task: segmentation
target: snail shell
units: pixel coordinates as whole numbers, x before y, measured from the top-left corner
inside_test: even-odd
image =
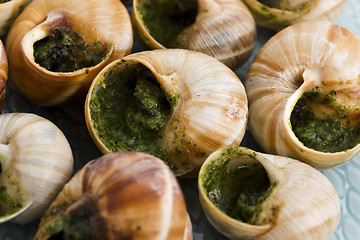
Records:
[[[279,156],[264,154],[242,147],[237,146],[224,149],[220,149],[209,156],[200,170],[199,177],[199,183],[200,203],[211,224],[219,231],[231,239],[247,239],[266,240],[270,239],[297,240],[328,239],[336,229],[340,219],[340,205],[338,195],[328,179],[318,171],[310,166],[294,159]],[[218,191],[208,190],[206,182],[211,186],[217,182],[211,182],[214,178],[206,180],[206,173],[213,177],[214,171],[223,171],[225,175],[230,174],[248,174],[247,170],[259,163],[266,172],[267,177],[272,188],[265,199],[260,203],[260,211],[256,213],[254,222],[250,223],[233,218],[226,214],[212,201],[225,193],[229,183],[227,182],[220,186]],[[237,183],[238,188],[244,187],[245,178]],[[237,176],[231,175],[230,182]],[[255,184],[255,188],[262,187]],[[227,170],[221,170],[220,166],[224,168]]]
[[[2,3],[0,3],[0,35],[6,34],[14,20],[20,13],[23,9],[31,0],[12,0]]]
[[[245,5],[241,1],[233,0],[224,0],[218,1],[210,0],[172,1],[166,1],[134,0],[133,7],[132,19],[135,31],[140,40],[150,49],[176,48],[181,48],[195,50],[209,55],[216,58],[232,69],[236,69],[246,61],[250,55],[255,45],[256,39],[256,29],[255,22],[250,12]],[[169,32],[175,32],[172,37],[167,36]],[[156,13],[151,14],[151,11],[156,11]],[[181,22],[186,22],[183,27]]]
[[[127,10],[119,0],[107,0],[103,1],[89,0],[91,1],[69,0],[58,1],[50,0],[35,0],[30,3],[19,16],[14,23],[8,34],[6,48],[9,60],[9,66],[13,81],[22,94],[35,103],[45,106],[57,105],[81,95],[84,97],[92,80],[101,69],[107,64],[113,60],[130,53],[133,41],[131,20]],[[87,44],[92,44],[98,41],[108,47],[108,51],[99,63],[72,71],[66,72],[49,70],[35,61],[34,52],[34,44],[50,36],[52,30],[58,28],[56,27],[69,29],[82,37]],[[60,54],[60,50],[56,53]],[[73,56],[71,52],[69,56]]]
[[[6,89],[6,85],[8,77],[8,62],[7,57],[3,43],[0,40],[0,112],[2,109],[5,98]]]
[[[27,223],[41,216],[50,205],[66,182],[70,179],[73,169],[73,158],[71,149],[67,140],[61,131],[52,123],[48,120],[34,114],[26,113],[8,113],[0,115],[0,130],[1,167],[2,171],[0,177],[1,188],[4,188],[11,198],[15,198],[11,202],[18,202],[21,206],[15,208],[17,212],[10,212],[0,216],[0,222],[10,221],[23,224]]]
[[[266,152],[295,158],[310,164],[318,169],[326,169],[346,162],[359,152],[360,148],[357,131],[358,121],[359,92],[360,60],[357,53],[360,48],[360,40],[348,30],[335,24],[324,21],[314,21],[295,24],[281,31],[268,41],[258,53],[250,67],[246,79],[245,84],[249,101],[249,126],[256,140]],[[308,127],[303,131],[312,130],[316,137],[315,147],[306,144],[298,134],[294,134],[296,121],[291,120],[296,108],[305,94],[312,92],[323,96],[330,101],[327,108],[320,102],[315,97],[309,105],[317,119],[325,119],[328,115],[344,126],[348,124],[354,125],[348,133],[354,133],[355,143],[346,148],[333,151],[317,149],[316,145],[320,145],[321,134],[331,132],[327,137],[334,139],[333,143],[329,142],[329,148],[334,148],[348,140],[348,137],[343,137],[329,127],[320,133],[316,133],[318,127]]]
[[[52,204],[47,214],[43,217],[34,239],[50,239],[49,229],[53,226],[58,226],[53,235],[58,234],[64,230],[62,223],[62,214],[74,216],[78,213],[87,212],[91,204],[95,204],[91,217],[99,216],[104,224],[99,231],[96,239],[192,239],[191,225],[182,192],[171,170],[160,159],[144,153],[127,152],[109,154],[88,163],[69,181]],[[82,219],[77,218],[77,223],[91,218],[87,216]],[[84,225],[90,232],[94,226]],[[83,230],[75,228],[76,232]]]
[[[311,20],[321,20],[334,21],[338,19],[344,11],[346,4],[346,0],[281,0],[243,0],[253,15],[257,24],[260,26],[272,29],[278,31],[288,26],[299,22]]]
[[[89,90],[85,105],[85,118],[88,129],[96,144],[103,153],[122,151],[144,151],[156,156],[168,163],[177,176],[190,172],[199,168],[208,155],[220,147],[240,144],[245,132],[247,120],[247,101],[244,86],[234,72],[217,60],[199,52],[181,49],[161,49],[131,54],[106,66],[94,80]],[[140,68],[146,74],[148,79],[159,84],[159,89],[166,97],[167,108],[169,112],[163,126],[157,130],[155,137],[143,144],[146,146],[155,143],[153,152],[149,147],[126,146],[128,142],[139,142],[152,128],[144,130],[124,143],[125,147],[116,145],[120,139],[132,125],[124,122],[117,124],[120,114],[126,114],[126,106],[121,107],[122,102],[127,93],[121,85],[114,87],[116,81],[121,78],[113,78],[116,80],[109,80],[108,76],[115,72],[125,75],[126,83],[139,82],[143,75],[136,75]],[[102,96],[109,96],[100,104],[97,100],[100,91]],[[114,111],[118,113],[111,121],[111,115]],[[123,126],[130,126],[120,132]],[[141,124],[135,123],[133,128]],[[133,95],[133,90],[127,91]]]

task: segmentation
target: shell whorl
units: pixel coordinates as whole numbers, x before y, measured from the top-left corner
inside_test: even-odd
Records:
[[[247,100],[244,86],[233,71],[217,60],[199,52],[181,49],[161,49],[131,54],[107,66],[93,82],[88,93],[85,109],[88,130],[101,151],[106,153],[111,152],[99,137],[98,129],[95,129],[90,110],[90,102],[96,94],[97,87],[102,86],[104,79],[103,75],[114,67],[126,72],[126,65],[135,64],[141,64],[150,70],[165,93],[178,99],[169,119],[161,132],[162,136],[159,140],[159,145],[166,156],[177,169],[176,175],[182,175],[198,168],[209,154],[222,146],[239,145],[245,133],[247,121]]]
[[[234,0],[197,0],[198,9],[195,22],[188,26],[182,31],[178,35],[172,44],[168,44],[162,43],[149,32],[146,26],[147,23],[142,20],[140,11],[136,11],[136,6],[150,1],[144,1],[138,0],[134,2],[133,17],[134,29],[137,33],[137,36],[151,49],[178,48],[182,48],[194,50],[201,52],[216,58],[231,68],[235,69],[242,65],[249,57],[255,45],[256,39],[256,28],[253,16],[243,2]]]
[[[71,100],[80,96],[84,97],[92,80],[101,69],[108,63],[118,58],[130,53],[133,41],[133,37],[130,17],[127,10],[120,1],[112,0],[108,0],[100,2],[92,0],[84,2],[77,0],[54,1],[36,0],[31,2],[17,18],[8,33],[6,49],[9,62],[9,69],[15,84],[22,94],[35,103],[40,105],[47,106],[58,105]],[[65,24],[70,25],[71,28],[83,37],[87,44],[93,44],[96,40],[107,45],[110,49],[107,54],[98,64],[88,67],[84,67],[74,71],[66,72],[50,71],[35,61],[34,52],[34,45],[36,42],[46,38],[50,33],[51,29],[64,26]]]
[[[353,97],[344,99],[344,104],[351,106],[360,102],[356,92],[359,87],[358,83],[359,69],[358,65],[359,57],[356,53],[360,46],[360,42],[357,37],[348,30],[330,22],[316,21],[296,24],[283,30],[270,39],[258,53],[250,67],[247,75],[245,84],[249,101],[249,125],[256,140],[267,152],[296,158],[306,162],[318,168],[329,168],[347,161],[360,150],[360,144],[346,151],[331,153],[320,152],[306,147],[299,141],[292,131],[290,121],[290,115],[296,103],[305,91],[318,87],[326,92],[335,91],[339,93],[345,92]],[[338,101],[342,101],[340,96]]]
[[[191,239],[191,227],[182,192],[173,174],[166,164],[159,159],[147,154],[131,152],[116,153],[108,154],[98,159],[91,161],[80,170],[75,175],[65,186],[61,192],[52,204],[52,206],[66,202],[71,203],[77,200],[84,194],[90,194],[97,203],[97,209],[101,217],[105,220],[107,227],[107,231],[103,233],[106,239],[114,239],[120,236],[130,236],[134,239]],[[46,224],[46,218],[43,223]]]

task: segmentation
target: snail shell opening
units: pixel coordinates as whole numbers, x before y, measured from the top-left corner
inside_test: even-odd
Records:
[[[107,64],[115,59],[130,53],[133,41],[131,19],[126,9],[120,1],[108,0],[100,2],[92,0],[88,1],[56,1],[34,0],[26,7],[13,24],[8,34],[6,48],[9,61],[10,73],[15,84],[22,94],[34,103],[44,106],[58,105],[80,97],[85,97],[86,93],[91,82],[98,72]]]
[[[245,83],[249,100],[249,126],[256,140],[267,152],[295,158],[310,164],[316,168],[323,169],[333,167],[347,161],[360,151],[360,134],[359,107],[360,102],[359,93],[359,57],[356,53],[360,46],[360,40],[348,30],[330,22],[322,21],[314,21],[295,24],[285,29],[277,34],[264,45],[255,58],[249,69]]]
[[[235,146],[227,148],[220,149],[209,156],[200,169],[198,183],[201,205],[211,224],[219,231],[231,239],[302,239],[326,239],[332,235],[340,221],[340,203],[336,192],[328,179],[317,170],[308,165],[293,159],[272,155],[264,154],[242,147]]]
[[[244,135],[247,121],[247,100],[244,87],[234,72],[217,60],[204,54],[194,51],[179,49],[163,49],[131,54],[106,66],[94,80],[89,90],[85,105],[85,116],[88,129],[95,142],[101,151],[105,153],[119,151],[140,151],[150,153],[165,161],[173,170],[176,175],[182,175],[199,168],[208,155],[221,146],[239,145]]]
[[[235,69],[242,65],[249,57],[255,45],[256,39],[256,29],[255,22],[250,12],[244,4],[240,1],[235,0],[217,1],[210,0],[172,1],[164,1],[134,0],[132,19],[135,31],[140,40],[150,49],[176,48],[189,49],[199,51],[216,58],[231,68]]]

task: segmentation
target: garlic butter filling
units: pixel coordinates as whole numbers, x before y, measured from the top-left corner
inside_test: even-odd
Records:
[[[260,219],[260,214],[262,211],[262,204],[271,194],[273,190],[277,185],[277,181],[271,184],[268,176],[264,168],[256,159],[256,155],[247,155],[240,152],[237,147],[230,147],[223,150],[221,154],[216,158],[212,159],[211,163],[207,165],[202,176],[203,186],[207,193],[208,198],[222,211],[232,218],[251,224],[261,225],[271,222],[272,218],[264,218]]]
[[[185,1],[173,0],[168,0],[166,1],[147,1],[138,4],[137,9],[142,19],[143,23],[151,35],[160,43],[165,46],[171,47],[175,45],[176,41],[180,41],[181,39],[177,39],[178,34],[184,30],[187,27],[194,23],[196,19],[198,6],[197,0],[189,0]]]
[[[84,68],[88,68],[97,65],[105,58],[109,51],[109,46],[97,40],[92,43],[88,44],[80,33],[73,30],[71,26],[56,26],[58,27],[51,28],[48,36],[34,43],[34,58],[36,63],[50,71],[57,72],[70,72]]]
[[[336,152],[345,151],[354,147],[360,142],[360,122],[358,118],[359,114],[355,114],[358,109],[352,109],[348,106],[340,104],[336,98],[339,98],[340,93],[334,90],[326,93],[318,87],[307,91],[305,91],[296,104],[293,110],[290,118],[292,129],[299,140],[301,142],[307,147],[318,151],[335,153]]]
[[[104,81],[96,87],[90,102],[90,109],[92,121],[96,132],[101,140],[111,152],[124,151],[136,151],[149,153],[162,159],[167,162],[162,150],[157,142],[162,136],[162,130],[169,119],[172,109],[166,95],[153,75],[150,70],[143,65],[135,62],[117,64],[108,70],[104,75]]]

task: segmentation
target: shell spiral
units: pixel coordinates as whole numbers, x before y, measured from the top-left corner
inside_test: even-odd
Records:
[[[294,133],[290,119],[295,105],[305,92],[317,89],[328,95],[334,94],[333,103],[343,106],[345,116],[344,119],[356,123],[357,107],[360,99],[358,94],[359,88],[359,57],[357,53],[360,46],[360,40],[348,30],[330,22],[317,21],[296,24],[283,30],[270,39],[258,53],[250,67],[247,75],[245,84],[249,101],[249,125],[255,139],[267,152],[295,158],[308,163],[317,168],[324,169],[338,165],[348,160],[360,151],[359,143],[349,149],[333,152],[323,152],[305,146]],[[314,114],[321,114],[321,109],[314,110]]]
[[[167,96],[168,100],[173,99],[170,116],[162,130],[162,137],[157,139],[158,145],[175,168],[176,175],[182,175],[199,168],[208,155],[220,147],[224,146],[239,145],[245,133],[248,113],[247,100],[244,86],[234,72],[217,60],[199,52],[181,49],[161,49],[132,54],[110,64],[99,74],[90,87],[86,102],[85,109],[87,127],[93,139],[102,152],[107,153],[112,151],[100,136],[107,133],[100,132],[94,123],[95,116],[90,109],[92,99],[94,99],[99,88],[109,89],[106,85],[107,81],[104,76],[115,69],[126,73],[130,66],[141,65],[146,67],[153,75]],[[99,107],[105,109],[106,105]],[[111,124],[112,129],[115,124]],[[118,149],[123,151],[128,149]]]
[[[46,106],[57,105],[63,103],[79,96],[84,97],[92,80],[96,75],[105,65],[113,60],[130,53],[133,41],[131,22],[130,16],[121,1],[113,0],[98,1],[94,0],[87,1],[73,0],[56,1],[50,0],[36,0],[31,2],[17,18],[8,33],[6,49],[9,61],[9,68],[13,81],[22,94],[35,103]],[[51,33],[52,28],[67,26],[84,38],[87,44],[94,42],[99,41],[109,47],[107,54],[103,57],[99,63],[72,71],[67,72],[49,70],[35,61],[34,52],[34,47],[35,43],[47,38]]]
[[[65,202],[70,203],[75,203],[85,194],[90,195],[96,202],[98,212],[105,222],[106,227],[101,239],[192,239],[192,234],[190,221],[182,193],[176,179],[170,169],[159,159],[147,154],[131,152],[116,153],[108,154],[98,159],[91,161],[80,170],[76,174],[65,186],[61,192],[52,204],[52,207]],[[51,216],[42,219],[37,234],[34,239],[45,239],[42,237],[47,237],[46,232],[46,224],[51,218]]]
[[[261,204],[261,210],[257,216],[258,220],[253,224],[229,216],[222,211],[213,202],[204,184],[206,180],[205,176],[207,172],[212,171],[212,164],[216,165],[226,149],[220,149],[212,154],[205,162],[202,167],[199,174],[199,181],[200,203],[207,217],[212,225],[230,239],[254,239],[258,240],[281,239],[288,240],[292,239],[297,240],[328,239],[336,229],[340,220],[340,204],[338,195],[331,183],[322,173],[306,164],[294,159],[273,155],[260,153],[243,147],[234,147],[229,154],[230,159],[224,167],[228,173],[237,168],[246,168],[254,164],[260,164],[264,169],[271,184],[276,183],[267,197]],[[236,186],[241,187],[244,183],[238,181]],[[237,176],[231,175],[230,181]],[[250,173],[245,171],[244,175]],[[220,189],[218,194],[222,194]]]
[[[142,42],[151,49],[176,48],[181,48],[195,50],[206,54],[216,58],[231,68],[235,69],[242,65],[249,57],[255,45],[256,39],[256,28],[254,19],[247,7],[241,1],[233,0],[200,0],[196,1],[197,6],[197,13],[196,20],[179,33],[172,43],[165,43],[161,41],[150,31],[148,26],[155,23],[148,22],[142,15],[142,11],[138,9],[138,6],[142,6],[147,4],[152,5],[151,1],[147,0],[134,0],[133,21],[135,31]],[[162,22],[168,22],[165,18]],[[167,26],[156,26],[162,28]]]
[[[73,171],[73,157],[71,148],[63,133],[52,123],[48,120],[34,114],[24,113],[7,113],[0,115],[0,144],[9,150],[10,159],[4,160],[2,154],[1,161],[2,172],[1,177],[1,183],[4,184],[4,179],[10,176],[10,180],[14,179],[26,193],[31,204],[27,209],[10,220],[13,222],[24,224],[40,217],[50,205],[66,182],[70,179]]]

